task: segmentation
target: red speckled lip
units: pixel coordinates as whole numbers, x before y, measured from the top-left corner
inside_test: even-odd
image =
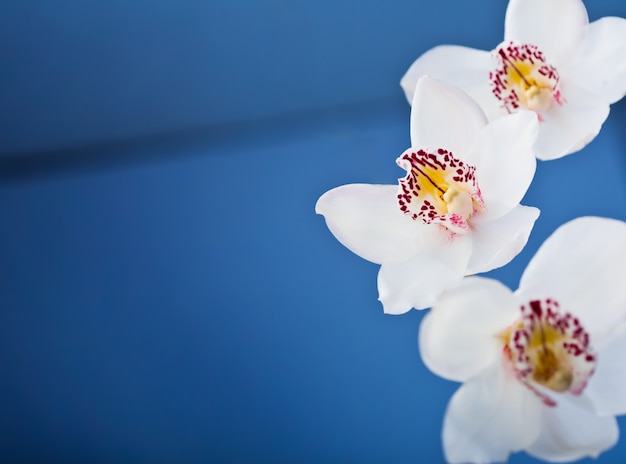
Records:
[[[499,45],[494,54],[499,66],[489,73],[493,95],[502,102],[503,107],[510,113],[523,109],[540,111],[548,109],[552,101],[562,105],[562,98],[559,84],[560,80],[559,75],[555,67],[546,62],[544,55],[535,45],[527,44],[517,44],[512,41]]]
[[[396,162],[407,171],[406,176],[399,180],[398,202],[401,211],[415,220],[420,220],[426,224],[439,224],[456,233],[465,234],[470,233],[469,218],[476,212],[483,211],[485,207],[475,175],[475,167],[466,164],[457,158],[448,150],[440,148],[432,151],[427,151],[422,149],[406,151]]]
[[[582,326],[578,318],[560,310],[559,303],[553,299],[548,298],[541,300],[533,300],[521,307],[522,316],[518,324],[511,332],[507,346],[510,360],[518,378],[542,398],[547,405],[557,404],[535,387],[540,386],[559,393],[567,391],[575,395],[581,394],[595,369],[596,357],[590,345],[589,334]]]

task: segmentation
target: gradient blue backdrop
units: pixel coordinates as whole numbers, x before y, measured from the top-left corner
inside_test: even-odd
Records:
[[[432,376],[420,361],[416,339],[422,312],[386,317],[376,299],[376,267],[343,249],[313,212],[316,199],[327,189],[349,182],[392,183],[403,173],[393,162],[408,145],[408,108],[397,81],[417,55],[442,42],[491,49],[502,39],[505,1],[426,1],[194,0],[56,0],[6,0],[0,4],[0,356],[0,462],[310,462],[442,462],[440,430],[447,401],[458,385]],[[541,163],[524,203],[543,209],[527,247],[508,267],[491,273],[513,288],[540,243],[563,221],[588,214],[626,219],[626,101],[616,104],[600,136],[582,152],[555,162]],[[626,16],[623,0],[587,1],[591,20],[606,15]],[[599,459],[607,463],[626,461],[626,440]],[[511,462],[535,462],[520,453]]]

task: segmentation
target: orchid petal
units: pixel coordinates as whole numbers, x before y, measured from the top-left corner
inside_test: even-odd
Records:
[[[542,407],[542,416],[538,438],[533,444],[525,449],[528,453],[541,459],[558,462],[571,461],[587,457],[595,458],[602,452],[615,445],[618,439],[619,431],[615,418],[611,416],[605,417],[599,416],[589,407],[587,398],[567,395],[560,395],[556,407]]]
[[[522,450],[536,439],[542,406],[540,400],[512,375],[508,374],[498,361],[459,388],[450,401],[444,420],[443,431],[444,452],[448,463],[464,463],[468,462],[483,463],[506,461],[511,452]]]
[[[626,413],[626,369],[624,362],[626,355],[626,325],[622,324],[611,335],[609,339],[597,347],[600,352],[597,361],[596,369],[589,381],[584,393],[591,401],[596,412],[601,415],[621,415]]]
[[[549,110],[540,114],[543,120],[535,149],[537,158],[544,160],[553,160],[577,151],[581,149],[596,137],[609,113],[609,104],[601,98],[572,82],[563,82],[562,88],[564,99],[563,104],[553,104]]]
[[[472,237],[473,241],[473,249],[466,273],[468,275],[485,272],[501,267],[510,262],[523,248],[526,244],[535,222],[540,213],[537,208],[518,205],[506,215],[491,222],[483,222],[473,223]]]
[[[386,262],[382,264],[378,276],[379,300],[383,303],[384,313],[399,314],[406,312],[412,308],[423,309],[431,306],[444,288],[457,281],[462,280],[471,252],[471,238],[467,235],[456,235],[445,233],[437,226],[429,226],[430,236],[424,234],[418,243],[421,249],[408,259],[402,262]]]
[[[418,148],[444,148],[451,151],[458,158],[463,160],[463,154],[469,151],[474,144],[478,133],[487,123],[486,117],[478,105],[468,96],[458,89],[424,75],[416,85],[411,114],[410,128],[411,132],[411,146]]]
[[[480,131],[476,145],[466,157],[465,161],[476,167],[476,173],[477,181],[487,208],[486,212],[481,215],[481,220],[493,220],[510,212],[523,198],[534,176],[536,167],[536,160],[533,147],[539,131],[539,124],[536,114],[530,111],[520,111],[517,113],[504,116],[491,122]]]
[[[566,62],[572,56],[582,39],[585,27],[588,23],[587,12],[582,0],[510,0],[507,9],[505,19],[505,41],[513,40],[538,46],[545,54],[548,61],[556,65]]]
[[[328,227],[337,240],[353,252],[366,260],[379,264],[387,260],[402,260],[412,253],[414,246],[419,240],[420,233],[425,226],[411,219],[400,211],[397,200],[397,185],[348,184],[332,189],[321,196],[316,205],[316,213],[324,215]]]
[[[561,308],[580,318],[582,326],[589,332],[593,345],[602,343],[603,337],[609,334],[626,316],[626,287],[623,282],[626,275],[626,223],[617,220],[597,217],[582,217],[569,222],[560,227],[544,242],[530,262],[522,276],[518,293],[523,300],[550,297],[559,302]]]
[[[450,380],[463,381],[470,379],[488,366],[499,361],[502,354],[502,342],[497,335],[514,322],[519,315],[519,306],[510,290],[495,280],[477,277],[471,277],[465,279],[442,294],[433,308],[425,317],[420,325],[419,340],[420,353],[426,366],[436,374]]]
[[[612,104],[621,99],[626,93],[626,19],[615,17],[605,17],[589,24],[586,30],[586,35],[576,56],[567,71],[568,77],[601,97]]]
[[[461,46],[449,45],[443,45],[432,48],[420,56],[409,68],[400,82],[409,103],[413,102],[416,85],[421,76],[427,75],[434,79],[442,81],[461,89],[480,105],[490,119],[500,115],[506,114],[499,102],[493,95],[489,86],[489,73],[495,64],[490,52]]]

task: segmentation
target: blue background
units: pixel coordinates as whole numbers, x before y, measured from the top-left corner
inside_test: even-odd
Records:
[[[261,0],[256,1],[6,0],[0,4],[0,399],[0,461],[8,462],[442,462],[440,431],[446,404],[457,385],[434,376],[422,365],[415,340],[422,312],[385,316],[377,299],[376,266],[353,255],[335,240],[313,208],[316,200],[327,189],[351,182],[392,183],[403,173],[393,161],[409,145],[409,109],[397,82],[416,56],[438,44],[450,42],[489,50],[502,40],[505,2],[496,0],[478,2]],[[626,219],[626,101],[615,105],[599,137],[580,153],[538,166],[537,175],[523,203],[543,209],[526,249],[508,266],[491,274],[514,289],[524,268],[542,241],[563,222],[584,214]],[[626,16],[626,4],[620,0],[596,0],[587,4],[591,20],[607,15]],[[608,463],[626,461],[626,441],[601,457]],[[510,462],[535,462],[519,453]]]

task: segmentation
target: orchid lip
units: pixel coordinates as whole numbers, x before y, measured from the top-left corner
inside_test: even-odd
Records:
[[[569,392],[575,395],[581,394],[585,388],[588,380],[595,370],[596,356],[591,348],[589,335],[583,327],[578,319],[569,313],[561,311],[558,302],[553,299],[548,298],[543,300],[533,300],[521,307],[521,318],[511,327],[504,331],[501,337],[505,344],[505,356],[512,367],[518,379],[541,398],[547,405],[554,406],[556,402],[542,392],[544,388],[555,393]]]
[[[469,221],[474,214],[486,210],[475,175],[475,167],[468,165],[455,157],[451,152],[442,147],[435,150],[417,149],[410,149],[397,159],[397,164],[408,172],[406,176],[399,180],[398,201],[400,210],[414,220],[420,220],[426,224],[439,224],[454,233],[466,234],[471,232]]]
[[[510,113],[514,112],[520,109],[525,109],[541,113],[549,110],[554,102],[561,106],[563,102],[560,87],[560,78],[556,68],[547,62],[543,54],[536,45],[528,44],[520,44],[510,41],[500,45],[493,54],[498,62],[497,68],[489,73],[493,95],[501,102],[503,107]]]

